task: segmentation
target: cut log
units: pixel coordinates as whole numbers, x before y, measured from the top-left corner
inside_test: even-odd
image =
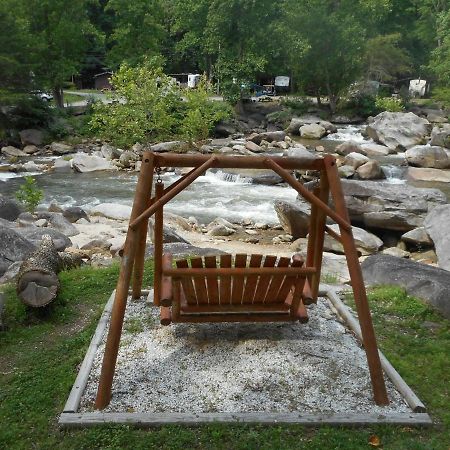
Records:
[[[57,274],[62,270],[66,270],[81,265],[81,257],[79,254],[65,253],[58,253],[50,235],[44,235],[38,249],[27,257],[20,266],[16,287],[18,297],[25,304],[32,307],[42,307],[47,305],[53,301],[56,297],[60,287],[60,283]]]

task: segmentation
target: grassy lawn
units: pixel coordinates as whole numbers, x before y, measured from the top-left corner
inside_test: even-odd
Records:
[[[100,426],[92,429],[68,431],[58,429],[57,418],[63,407],[104,305],[115,285],[119,268],[115,266],[107,269],[82,268],[61,274],[62,290],[56,303],[46,310],[28,311],[17,301],[12,287],[7,289],[6,319],[8,331],[0,333],[0,449],[201,449],[368,449],[370,435],[378,436],[384,449],[421,450],[425,449],[448,450],[450,441],[449,374],[450,336],[449,323],[415,299],[407,296],[402,290],[394,288],[377,288],[369,294],[381,347],[387,356],[428,407],[437,425],[430,429],[416,429],[394,426],[376,426],[356,429],[323,427],[314,429],[297,426],[208,425],[197,427],[166,426],[150,430],[138,430],[125,426]],[[151,266],[146,267],[146,278],[151,284]]]

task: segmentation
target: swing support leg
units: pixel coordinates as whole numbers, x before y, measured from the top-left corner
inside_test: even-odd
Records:
[[[121,263],[120,273],[115,295],[110,324],[105,350],[95,405],[96,409],[103,409],[110,403],[112,384],[118,352],[128,294],[129,287],[138,244],[138,240],[142,239],[142,232],[139,237],[140,228],[135,230],[129,228],[128,231]],[[152,153],[146,152],[143,158],[140,174],[138,180],[135,197],[131,214],[130,221],[135,218],[144,211],[147,206],[151,192],[153,179],[153,161],[154,157]],[[139,271],[139,276],[142,281],[143,263],[135,268]]]

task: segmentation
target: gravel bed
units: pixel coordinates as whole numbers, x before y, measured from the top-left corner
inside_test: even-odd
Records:
[[[374,405],[365,353],[350,331],[336,317],[328,300],[321,297],[317,305],[308,306],[310,321],[306,324],[293,323],[239,324],[176,324],[166,327],[159,326],[159,310],[142,300],[128,303],[113,388],[112,400],[105,412],[269,412],[296,412],[316,414],[329,413],[377,413],[410,412],[409,407],[389,381],[388,392],[391,403],[387,408]],[[81,412],[92,411],[104,349],[104,340],[97,352],[80,407]]]

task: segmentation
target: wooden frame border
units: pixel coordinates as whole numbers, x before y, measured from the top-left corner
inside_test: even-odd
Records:
[[[85,389],[97,350],[107,329],[115,294],[113,291],[104,309],[62,413],[59,418],[60,427],[79,428],[94,426],[102,424],[126,424],[145,428],[170,424],[176,424],[189,426],[215,422],[223,423],[296,424],[312,426],[325,425],[348,426],[361,426],[373,424],[385,424],[415,426],[431,426],[433,423],[423,404],[394,368],[383,354],[379,351],[382,366],[385,373],[411,408],[412,412],[406,413],[389,413],[385,414],[363,413],[316,414],[255,412],[243,413],[117,413],[92,412],[86,413],[78,411],[82,396]],[[342,302],[337,294],[337,290],[331,286],[323,285],[318,295],[327,297],[339,315],[354,332],[358,340],[362,342],[362,338],[358,323],[353,317],[350,311]],[[148,295],[147,303],[153,304],[152,290],[141,292]]]

